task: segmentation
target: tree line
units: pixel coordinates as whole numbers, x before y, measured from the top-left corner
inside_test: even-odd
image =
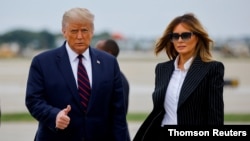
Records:
[[[17,43],[19,46],[21,50],[27,48],[37,49],[37,50],[54,48],[58,46],[57,43],[57,41],[59,41],[63,39],[63,37],[61,33],[57,34],[54,34],[46,30],[44,30],[37,32],[27,30],[19,29],[17,30],[15,30],[7,32],[1,35],[0,36],[0,46],[1,44],[12,43]],[[111,38],[111,36],[108,32],[104,32],[97,35],[94,35],[93,40],[95,41],[99,39],[106,38]]]

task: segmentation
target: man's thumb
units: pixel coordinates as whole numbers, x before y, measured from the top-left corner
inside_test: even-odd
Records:
[[[70,104],[69,106],[68,104],[67,106],[64,110],[65,114],[68,114],[70,112],[71,108]]]

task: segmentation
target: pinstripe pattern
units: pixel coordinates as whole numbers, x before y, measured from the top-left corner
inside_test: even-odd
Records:
[[[224,66],[221,62],[215,61],[210,62],[206,63],[201,61],[200,57],[196,57],[193,62],[188,71],[185,79],[182,86],[179,98],[178,106],[177,111],[177,118],[178,125],[199,125],[203,126],[210,125],[224,125],[224,108],[223,95],[224,73]],[[158,134],[157,133],[165,112],[163,105],[167,88],[169,82],[174,69],[174,60],[171,61],[160,63],[156,66],[155,73],[155,88],[153,94],[153,102],[154,106],[153,110],[146,119],[141,126],[138,131],[134,139],[134,141],[146,139],[150,139],[150,137],[155,136],[154,133]]]

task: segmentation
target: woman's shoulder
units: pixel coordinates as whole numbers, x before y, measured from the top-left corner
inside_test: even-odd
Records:
[[[214,60],[207,62],[209,65],[221,66],[225,67],[224,66],[223,62],[217,60]]]
[[[209,69],[210,67],[210,70],[221,70],[222,71],[223,70],[224,72],[225,67],[223,63],[223,62],[217,60],[213,60],[213,61],[206,62],[206,66],[207,64]]]
[[[174,63],[174,60],[166,60],[168,61],[160,62],[156,65],[158,66],[164,66],[169,65]]]

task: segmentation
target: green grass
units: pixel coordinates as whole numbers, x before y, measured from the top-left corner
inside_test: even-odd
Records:
[[[250,114],[226,114],[224,118],[225,121],[228,122],[250,122]]]
[[[13,122],[26,121],[35,121],[35,119],[28,113],[5,113],[7,114],[2,113],[1,120],[3,122],[11,122],[15,121]]]
[[[28,113],[2,113],[1,120],[3,122],[13,122],[30,121],[35,121],[35,119]],[[250,114],[225,114],[225,122],[250,122]],[[128,121],[131,122],[135,121],[141,122],[145,119],[148,114],[149,113],[128,113],[127,118]]]
[[[248,114],[225,114],[224,119],[225,122],[250,122],[250,113]],[[143,121],[146,117],[149,114],[147,113],[129,113],[127,116],[128,121]]]
[[[149,113],[128,113],[127,118],[128,121],[141,121],[145,120],[145,119]]]

